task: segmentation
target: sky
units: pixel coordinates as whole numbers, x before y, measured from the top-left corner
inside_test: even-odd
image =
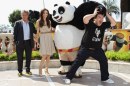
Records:
[[[18,9],[19,10],[28,10],[32,9],[30,10],[35,10],[39,11],[45,7],[45,8],[49,9],[50,13],[52,13],[52,11],[54,3],[59,3],[63,1],[61,0],[2,0],[2,2],[0,4],[0,9],[1,13],[0,18],[0,24],[9,24],[8,20],[9,14],[13,12],[13,11]],[[76,7],[82,3],[83,3],[83,0],[68,0],[72,5],[76,6]],[[119,4],[119,0],[117,0],[117,4],[119,7],[120,2]],[[97,0],[96,1],[100,2],[103,0]],[[120,19],[121,18],[117,19],[119,21]]]

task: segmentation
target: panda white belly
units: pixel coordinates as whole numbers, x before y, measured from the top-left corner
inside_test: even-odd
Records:
[[[114,41],[110,41],[110,42],[107,46],[107,50],[113,50],[113,47]]]
[[[60,49],[69,49],[73,48],[78,47],[80,46],[81,42],[84,32],[84,30],[80,30],[75,27],[71,25],[57,25],[56,28],[54,38],[55,43],[57,48]]]

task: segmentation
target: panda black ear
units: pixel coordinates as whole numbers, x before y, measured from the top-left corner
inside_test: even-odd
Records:
[[[70,2],[66,1],[66,4],[69,5],[70,5]]]
[[[76,9],[75,5],[74,8]]]
[[[58,6],[58,4],[54,4],[54,7]]]

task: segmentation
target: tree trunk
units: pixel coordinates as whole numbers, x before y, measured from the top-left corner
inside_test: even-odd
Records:
[[[129,1],[130,2],[129,0],[121,0],[121,12],[128,12],[129,8],[129,3],[130,5]]]
[[[121,0],[121,4],[120,2],[121,6],[120,4],[121,8],[121,24],[122,22],[122,16],[123,12],[130,12],[130,5],[129,7],[130,3],[130,0]]]

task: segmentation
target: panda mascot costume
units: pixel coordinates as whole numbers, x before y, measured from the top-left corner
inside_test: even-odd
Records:
[[[71,24],[72,20],[73,22],[74,17],[74,13],[76,9],[75,6],[69,5],[71,4],[67,1],[65,2],[64,2],[60,4],[55,4],[54,7],[52,17],[53,20],[52,25],[55,29],[54,37],[54,41],[58,52],[61,65],[61,66],[58,72],[60,74],[66,74],[71,66],[71,65],[75,59],[78,50],[82,39],[83,33],[84,35],[84,30],[80,30],[76,27]],[[81,77],[81,73],[82,74],[80,67],[76,74],[76,77]],[[56,23],[58,23],[53,25],[53,24],[54,20]],[[55,26],[57,27],[54,27]]]
[[[52,17],[52,27],[56,28],[55,29],[54,40],[56,47],[58,51],[60,61],[61,65],[61,66],[58,72],[59,74],[63,74],[67,73],[73,62],[74,61],[77,54],[77,52],[79,49],[84,32],[85,32],[84,29],[83,17],[87,14],[93,13],[93,12],[98,5],[102,5],[96,2],[92,1],[91,1],[84,3],[80,5],[76,8],[73,6],[67,1],[65,3],[63,0],[63,4],[55,4],[54,7]],[[80,66],[76,73],[76,77],[81,77],[82,75],[81,68]],[[80,65],[83,66],[83,65],[84,64]]]

